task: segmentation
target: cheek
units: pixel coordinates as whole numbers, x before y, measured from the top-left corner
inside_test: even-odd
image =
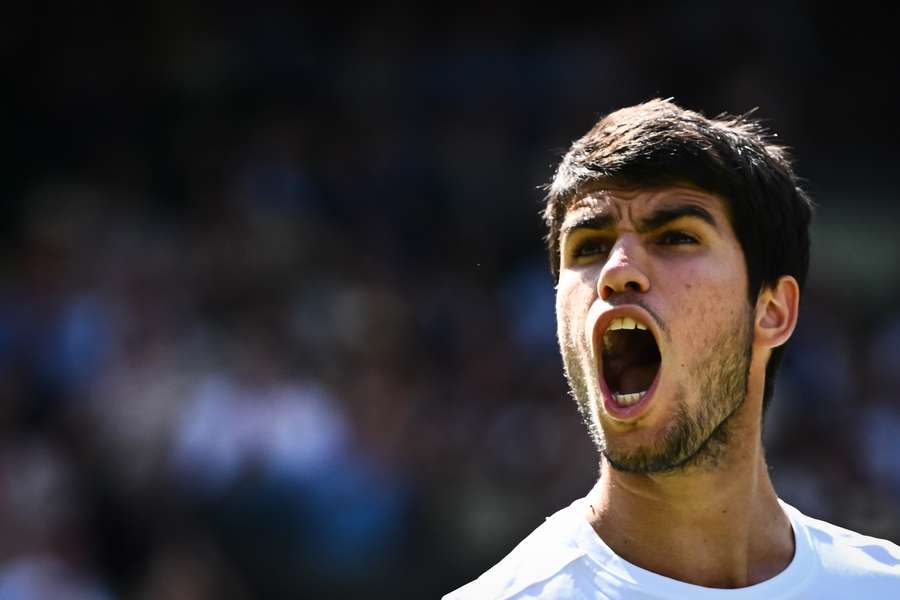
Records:
[[[560,339],[570,342],[578,337],[579,332],[583,331],[584,323],[592,302],[591,290],[576,282],[569,282],[561,280],[560,284],[557,288],[556,303],[557,328]]]
[[[675,322],[685,341],[692,350],[707,348],[718,340],[724,331],[734,326],[738,318],[742,318],[746,308],[746,298],[745,287],[740,279],[729,273],[727,277],[698,280],[695,274],[689,274],[680,286],[681,293],[676,303],[677,314]]]

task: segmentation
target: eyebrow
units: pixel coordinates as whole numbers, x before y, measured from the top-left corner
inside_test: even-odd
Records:
[[[636,227],[636,231],[642,234],[656,230],[674,221],[684,218],[696,218],[705,222],[714,228],[717,228],[716,220],[709,211],[699,206],[686,204],[658,209],[647,217],[638,221]],[[584,216],[564,225],[561,232],[562,236],[570,234],[576,230],[581,229],[603,230],[612,229],[615,223],[614,217],[608,213],[592,213]]]

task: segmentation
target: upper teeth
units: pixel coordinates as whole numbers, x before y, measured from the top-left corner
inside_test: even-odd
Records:
[[[614,318],[607,329],[609,331],[623,329],[638,329],[645,330],[648,328],[643,324],[629,317]]]

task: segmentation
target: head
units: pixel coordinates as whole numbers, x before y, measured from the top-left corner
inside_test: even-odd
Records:
[[[571,388],[598,444],[615,465],[608,438],[618,430],[637,431],[655,419],[667,422],[637,441],[624,442],[623,467],[646,471],[671,469],[695,456],[713,455],[728,435],[727,422],[747,397],[751,365],[758,365],[762,413],[772,400],[775,376],[796,317],[796,307],[808,268],[812,203],[800,186],[786,152],[758,123],[745,116],[710,119],[665,100],[655,100],[607,114],[565,154],[549,187],[545,211],[551,267],[557,282],[557,310],[561,348]],[[659,394],[667,394],[668,402],[653,410],[624,393],[626,410],[603,411],[603,393],[609,377],[625,392],[659,382]],[[648,327],[649,343],[638,334],[609,333],[611,319],[629,316]],[[645,362],[645,374],[633,365],[616,372],[616,360]],[[784,327],[771,337],[765,327],[781,316]],[[667,447],[669,456],[661,457],[652,450]]]

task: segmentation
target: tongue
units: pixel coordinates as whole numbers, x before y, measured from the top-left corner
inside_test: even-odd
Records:
[[[618,392],[624,394],[640,392],[646,391],[652,383],[658,368],[658,364],[646,364],[625,367],[621,372],[619,376],[618,387]]]

